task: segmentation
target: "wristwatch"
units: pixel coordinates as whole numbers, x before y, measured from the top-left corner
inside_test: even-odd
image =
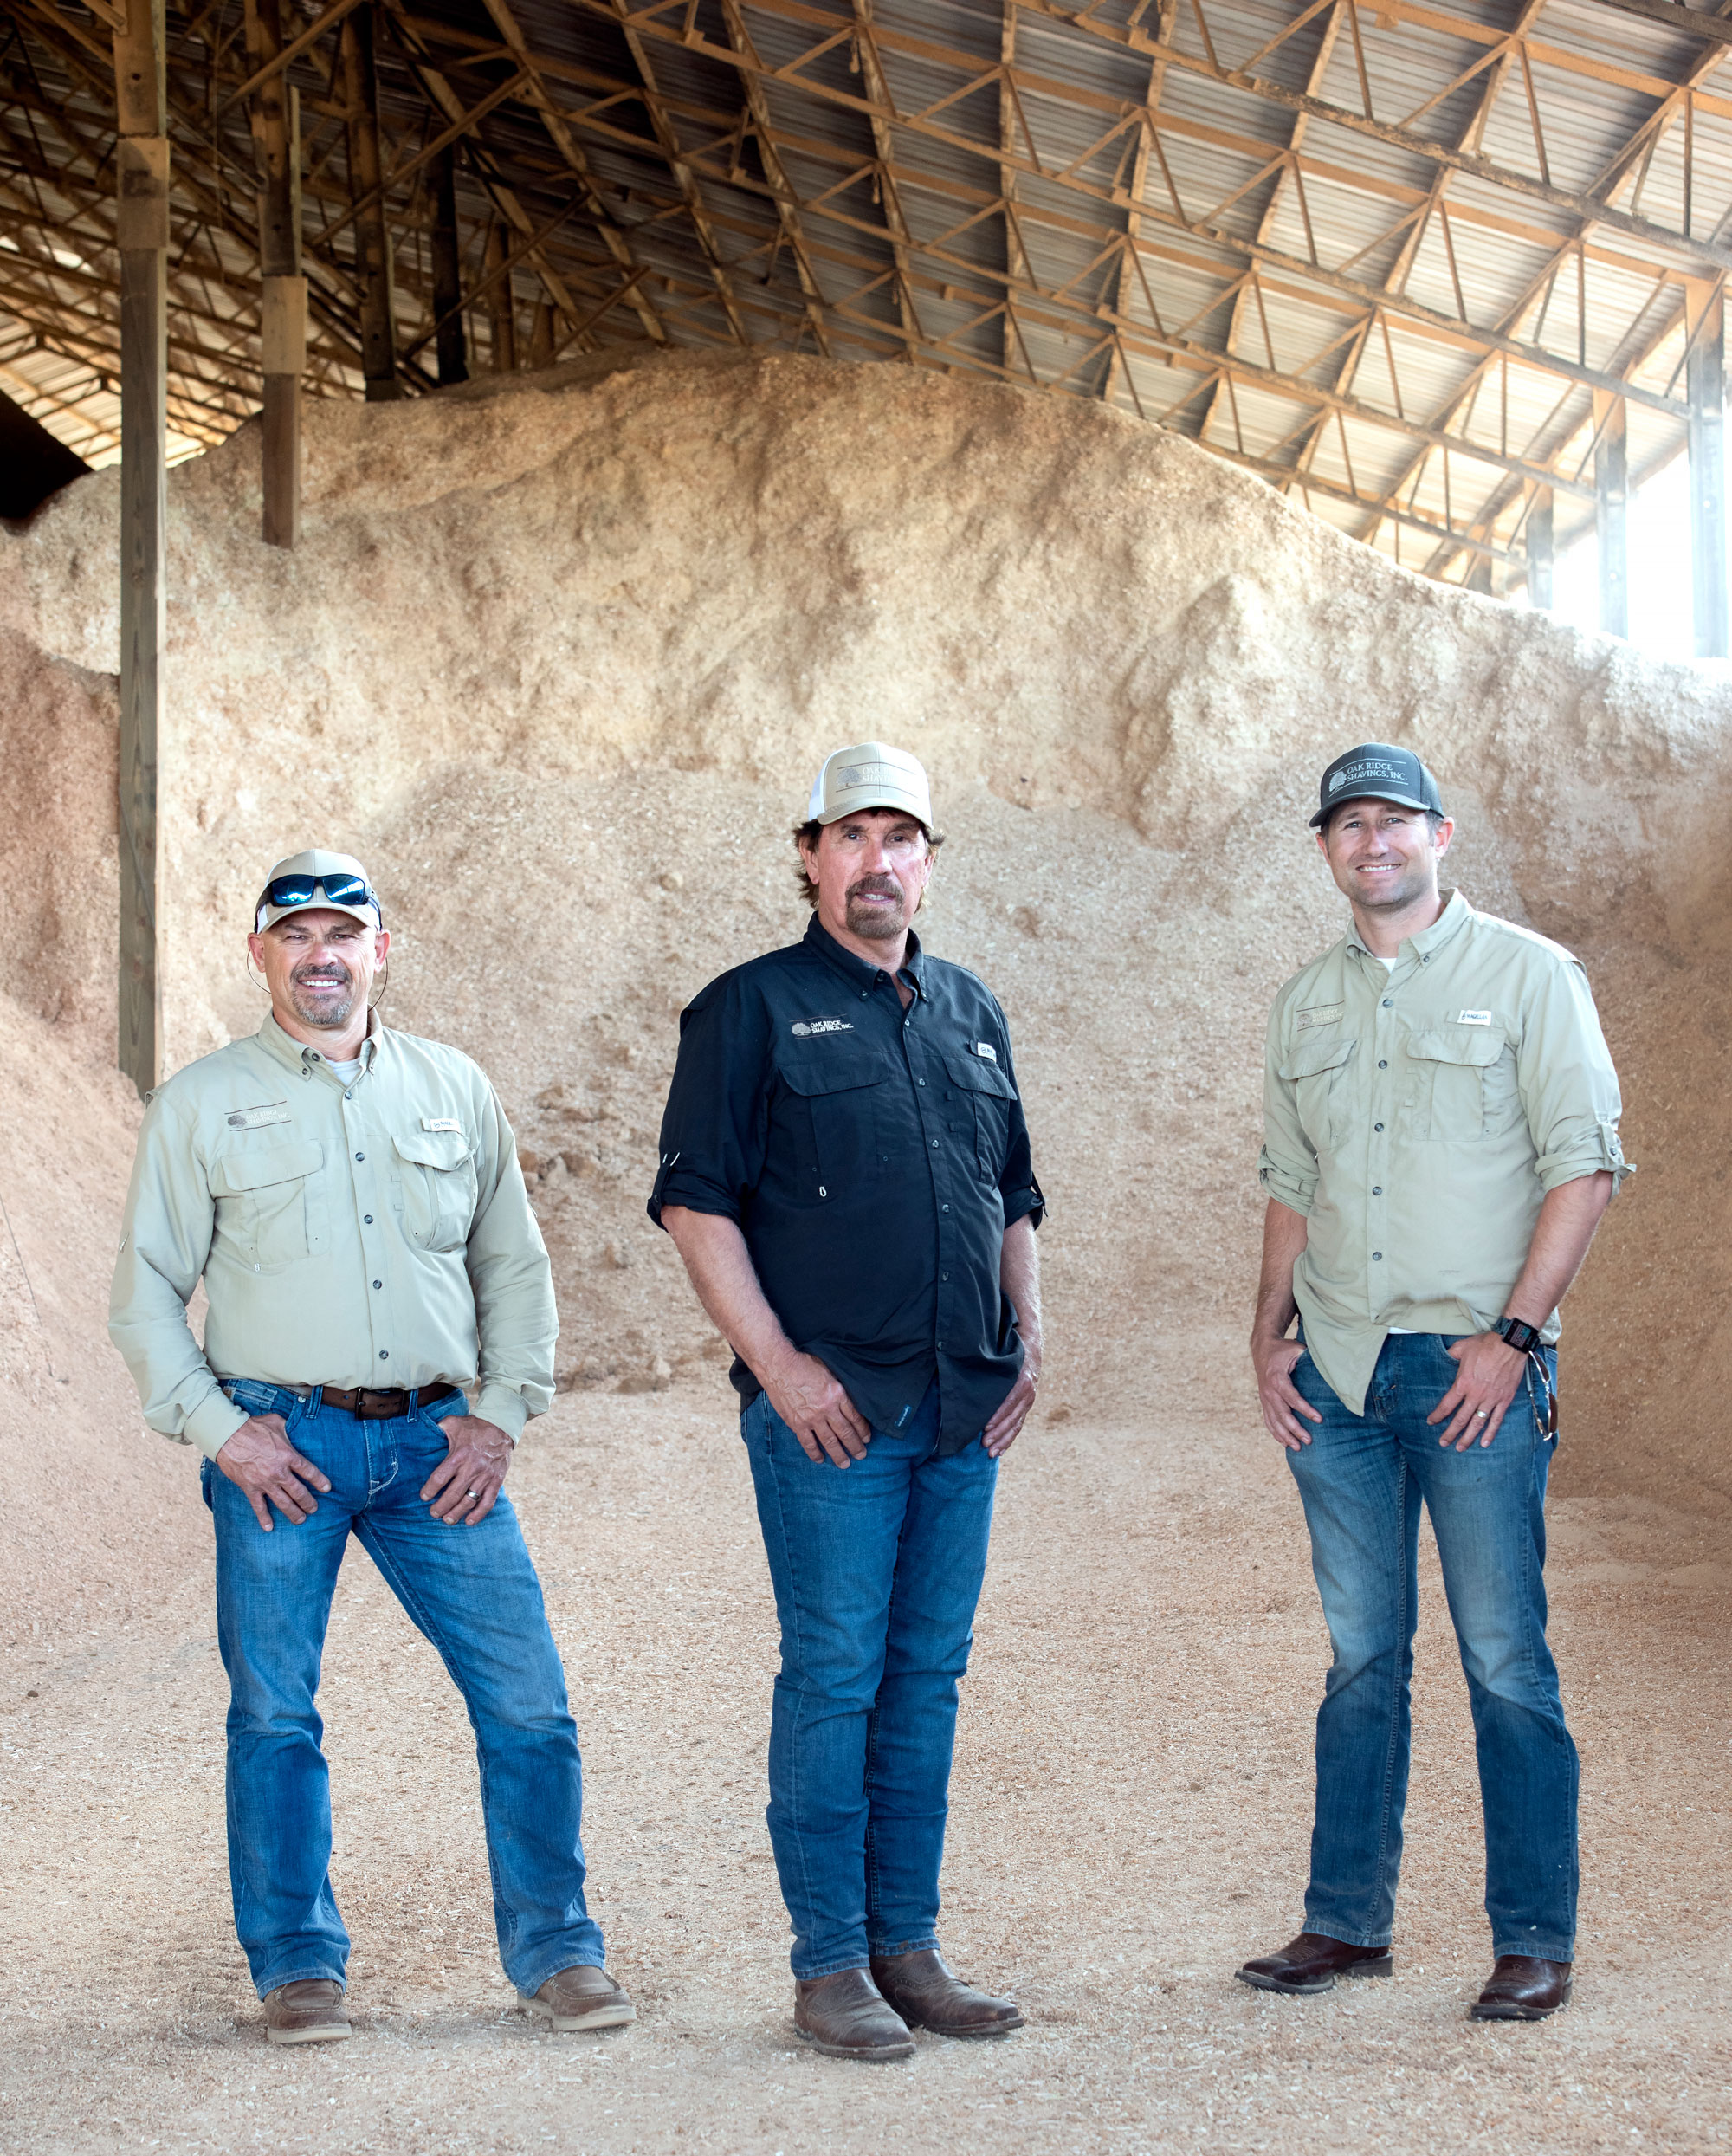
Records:
[[[1526,1355],[1541,1344],[1542,1328],[1532,1325],[1513,1317],[1504,1316],[1492,1330],[1517,1352]]]

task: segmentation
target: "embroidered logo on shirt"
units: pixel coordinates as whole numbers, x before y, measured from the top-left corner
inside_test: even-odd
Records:
[[[998,1060],[996,1048],[990,1044],[983,1041],[975,1043],[975,1052],[979,1057],[990,1060],[995,1064]]]
[[[1344,1013],[1344,1003],[1337,1003],[1314,1007],[1298,1011],[1296,1021],[1301,1030],[1339,1022]]]
[[[279,1102],[230,1111],[225,1116],[228,1127],[240,1131],[292,1123],[292,1119],[285,1103]]]
[[[793,1021],[791,1026],[792,1034],[798,1039],[815,1035],[828,1034],[853,1030],[851,1023],[837,1019],[816,1019],[809,1021]]]
[[[462,1130],[461,1123],[456,1119],[423,1117],[421,1121],[421,1128],[425,1131],[432,1133],[460,1133]]]
[[[1493,1014],[1490,1011],[1464,1010],[1459,1013],[1457,1022],[1464,1025],[1490,1026],[1493,1021]]]

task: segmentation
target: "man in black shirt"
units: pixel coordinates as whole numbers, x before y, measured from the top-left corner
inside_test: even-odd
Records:
[[[1041,1357],[1036,1228],[1044,1216],[1002,1010],[974,974],[924,954],[912,929],[936,852],[926,773],[906,751],[865,742],[827,758],[796,837],[811,920],[804,941],[723,974],[686,1009],[650,1212],[672,1234],[705,1308],[727,1339],[783,1636],[769,1756],[771,1838],[794,1933],[795,2029],[827,2055],[881,2060],[911,2055],[910,2024],[958,2036],[1001,2036],[1022,2023],[1016,2006],[961,1984],[937,1952],[938,1887],[957,1700],[984,1570],[997,1466],[1032,1406]]]

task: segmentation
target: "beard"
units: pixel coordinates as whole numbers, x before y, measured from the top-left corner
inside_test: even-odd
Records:
[[[903,933],[908,923],[907,903],[899,885],[863,878],[862,882],[850,888],[846,895],[845,916],[850,932],[869,940],[892,938]],[[869,893],[893,897],[896,903],[890,907],[867,905],[862,895]]]
[[[354,1007],[359,987],[354,976],[346,967],[343,985],[310,985],[297,974],[290,976],[290,1001],[297,1017],[307,1026],[335,1030],[346,1023]]]
[[[1423,895],[1427,887],[1426,865],[1422,862],[1416,862],[1396,872],[1393,881],[1381,881],[1368,892],[1356,884],[1359,903],[1369,910],[1403,907]]]

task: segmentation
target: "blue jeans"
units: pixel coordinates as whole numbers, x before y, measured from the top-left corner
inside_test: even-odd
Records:
[[[901,1429],[875,1432],[866,1455],[842,1471],[826,1459],[813,1464],[762,1393],[741,1414],[780,1626],[783,1662],[774,1688],[769,1757],[769,1832],[794,1936],[791,1966],[801,1979],[869,1965],[870,1957],[934,1948],[959,1680],[966,1671],[987,1551],[997,1465],[977,1441],[961,1452],[940,1460],[937,1384]]]
[[[327,1875],[332,1838],[328,1777],[315,1698],[332,1598],[351,1532],[360,1541],[412,1621],[436,1649],[464,1698],[475,1733],[499,1949],[507,1976],[527,1994],[566,1966],[604,1964],[603,1939],[585,1906],[580,1759],[559,1659],[547,1624],[540,1586],[509,1500],[503,1493],[480,1527],[443,1525],[417,1492],[449,1449],[436,1417],[468,1412],[462,1394],[438,1388],[404,1418],[371,1421],[266,1383],[229,1382],[224,1390],[248,1413],[284,1415],[289,1440],[333,1484],[300,1525],[274,1511],[274,1532],[262,1531],[243,1493],[207,1460],[202,1486],[214,1518],[219,1643],[232,1693],[227,1723],[227,1822],[235,1924],[259,1994],[305,1978],[344,1980],[350,1943]]]
[[[1296,1390],[1323,1415],[1309,1447],[1287,1455],[1304,1503],[1316,1579],[1335,1652],[1316,1725],[1316,1807],[1305,1928],[1359,1946],[1382,1946],[1391,1940],[1409,1765],[1412,1644],[1418,1620],[1416,1567],[1420,1505],[1430,1512],[1472,1711],[1486,1839],[1486,1898],[1494,1952],[1571,1961],[1576,1919],[1578,1758],[1561,1711],[1556,1669],[1546,1640],[1544,1497],[1554,1440],[1548,1432],[1556,1356],[1534,1356],[1490,1448],[1444,1449],[1426,1418],[1455,1381],[1458,1365],[1444,1351],[1458,1337],[1416,1333],[1386,1337],[1360,1415],[1348,1411],[1304,1354],[1292,1373]]]

